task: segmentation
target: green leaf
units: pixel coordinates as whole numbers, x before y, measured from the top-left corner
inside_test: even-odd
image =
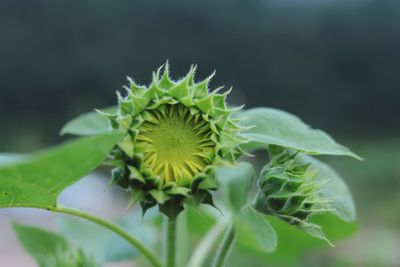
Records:
[[[58,220],[58,225],[61,232],[75,242],[81,247],[85,248],[88,253],[96,258],[103,259],[108,262],[112,262],[117,261],[131,259],[139,255],[137,250],[133,249],[130,244],[119,236],[112,232],[104,229],[105,228],[91,222],[84,221],[73,218],[64,217]],[[119,219],[116,223],[138,239],[151,247],[155,244],[157,238],[157,234],[152,224],[154,217],[150,211],[144,218],[131,213],[123,218]]]
[[[277,145],[293,149],[299,150],[305,153],[313,155],[341,155],[353,157],[357,159],[362,159],[347,148],[337,143],[327,134],[320,130],[312,129],[297,117],[287,112],[271,108],[256,108],[240,112],[237,116],[244,119],[240,121],[240,125],[246,127],[255,126],[241,133],[242,136],[251,140],[251,141],[242,147],[248,151],[256,149],[268,148],[268,145]]]
[[[237,239],[238,244],[246,247],[252,250],[264,253],[269,253],[275,251],[277,244],[277,236],[274,230],[264,214],[258,212],[252,208],[247,206],[243,208],[235,219],[234,224],[235,232]]]
[[[335,210],[331,212],[346,222],[354,221],[356,217],[356,211],[354,202],[351,193],[342,177],[333,169],[329,166],[321,161],[315,158],[308,156],[304,156],[301,160],[305,162],[312,162],[310,169],[318,171],[318,180],[321,181],[321,190],[319,194],[323,199],[331,200],[331,207]]]
[[[289,224],[280,219],[270,216],[266,216],[278,236],[278,243],[276,251],[273,253],[264,253],[250,247],[236,247],[233,251],[232,255],[227,265],[231,267],[238,267],[246,265],[257,266],[277,266],[288,267],[297,266],[301,258],[314,249],[331,248],[324,240],[314,238],[305,232],[299,229],[295,226]],[[353,234],[358,226],[354,223],[349,224],[331,214],[327,213],[316,216],[313,218],[312,222],[321,226],[323,231],[331,241],[343,239]]]
[[[108,119],[104,116],[95,111],[85,113],[73,119],[65,124],[62,128],[60,132],[61,135],[67,134],[80,135],[95,135],[104,133],[110,131],[110,124]],[[117,111],[117,107],[108,107],[101,110],[107,113],[113,113]]]
[[[273,254],[269,255],[271,259],[275,259],[279,261],[286,262],[295,261],[301,255],[303,255],[312,248],[321,247],[329,247],[331,246],[322,239],[317,239],[305,232],[279,219],[270,217],[270,222],[276,231],[279,237],[279,242],[277,251]],[[312,219],[312,223],[319,225],[326,235],[329,240],[333,241],[342,239],[354,233],[357,228],[356,223],[347,223],[331,214],[327,213],[325,214],[317,215]]]
[[[236,213],[247,203],[249,191],[251,186],[253,177],[255,172],[252,165],[246,162],[240,162],[237,166],[233,167],[225,167],[217,169],[216,176],[222,188],[219,192],[224,195],[224,200],[229,206],[232,212]]]
[[[0,166],[0,207],[12,207],[21,206],[42,208],[49,209],[56,206],[58,195],[66,188],[94,169],[102,163],[110,151],[120,139],[122,134],[118,132],[111,132],[101,135],[81,138],[61,145],[43,152],[31,156],[22,162],[15,164]]]
[[[193,240],[195,238],[200,238],[204,236],[207,232],[207,231],[211,229],[216,222],[217,224],[217,219],[213,216],[208,207],[204,206],[200,206],[194,207],[187,205],[184,211],[187,215],[187,227],[190,228],[189,233]]]
[[[79,266],[92,267],[99,266],[90,259],[86,257],[82,250],[73,247],[71,243],[63,237],[59,235],[49,231],[34,227],[24,226],[17,224],[13,224],[14,229],[21,243],[28,252],[37,262],[42,267],[51,267],[55,266],[60,267],[77,267]]]
[[[47,231],[34,227],[24,226],[14,223],[13,226],[16,233],[20,241],[26,250],[28,252],[34,257],[39,264],[42,264],[46,263],[46,258],[50,257],[56,253],[56,249],[65,250],[69,247],[68,241],[62,237],[54,233]]]

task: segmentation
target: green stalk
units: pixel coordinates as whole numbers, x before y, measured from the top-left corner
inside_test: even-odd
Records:
[[[176,261],[176,237],[177,239],[176,232],[177,228],[176,225],[176,220],[168,219],[167,223],[166,232],[166,248],[165,246],[166,252],[166,267],[175,267]]]
[[[66,214],[82,218],[86,220],[91,221],[97,224],[105,227],[117,234],[126,240],[134,247],[139,251],[151,262],[154,267],[161,267],[161,264],[157,257],[137,239],[131,235],[118,225],[114,224],[109,221],[99,217],[88,214],[87,213],[65,207],[56,207],[49,210],[54,212]]]
[[[231,225],[225,234],[224,239],[223,239],[217,252],[216,258],[215,258],[212,266],[215,267],[221,267],[225,266],[226,261],[230,253],[233,244],[235,239],[235,234],[233,225]]]

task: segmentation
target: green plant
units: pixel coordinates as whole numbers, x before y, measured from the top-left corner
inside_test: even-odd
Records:
[[[347,186],[336,172],[312,156],[319,155],[333,155],[360,158],[345,147],[338,144],[326,133],[312,129],[296,117],[283,111],[267,108],[242,109],[229,107],[225,102],[229,92],[209,91],[209,83],[213,75],[197,83],[194,77],[196,67],[192,67],[185,77],[177,81],[170,80],[167,62],[162,73],[162,68],[153,74],[152,83],[147,87],[137,85],[130,77],[125,97],[118,93],[118,106],[84,114],[66,124],[60,133],[85,136],[37,154],[17,157],[5,154],[0,159],[0,207],[33,207],[79,217],[107,228],[130,243],[134,248],[122,257],[102,255],[105,262],[141,254],[151,266],[183,266],[198,267],[209,263],[216,267],[224,266],[234,245],[242,251],[268,256],[267,262],[289,262],[306,249],[323,244],[306,235],[329,242],[323,230],[334,240],[348,234],[354,229],[351,223],[347,226],[334,218],[329,213],[346,222],[355,220],[355,208]],[[112,167],[112,183],[131,193],[129,207],[140,203],[144,218],[147,210],[157,205],[160,212],[144,223],[157,225],[151,231],[160,231],[160,213],[166,217],[164,254],[166,259],[161,261],[156,247],[150,247],[130,233],[129,228],[81,211],[65,207],[58,203],[58,197],[61,192],[103,163]],[[75,247],[61,236],[38,229],[15,225],[20,240],[41,266],[98,266],[85,251],[85,246]],[[258,176],[251,164],[245,161],[255,149],[268,151],[270,159]],[[105,233],[95,225],[81,226],[95,232],[91,237],[101,241]],[[130,226],[138,215],[127,218]],[[213,254],[211,249],[220,243],[217,253]],[[117,239],[104,253],[108,255]],[[202,204],[207,204],[213,208],[205,210]],[[41,245],[32,248],[32,240]],[[214,214],[213,210],[221,210],[222,215]],[[193,240],[198,240],[198,245],[189,244]],[[277,236],[282,237],[278,249]],[[74,235],[69,226],[68,235]]]

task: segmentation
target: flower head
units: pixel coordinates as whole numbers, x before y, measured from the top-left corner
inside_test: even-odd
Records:
[[[236,109],[227,108],[226,98],[230,91],[221,94],[216,91],[210,93],[208,87],[213,74],[203,81],[195,82],[194,78],[196,67],[192,66],[188,74],[183,78],[177,81],[170,80],[167,62],[161,75],[161,67],[153,76],[151,84],[147,87],[138,85],[129,77],[129,86],[125,87],[128,95],[124,96],[118,93],[119,108],[116,114],[103,114],[108,117],[113,128],[124,131],[126,135],[112,152],[111,157],[117,167],[113,171],[113,179],[114,183],[132,191],[132,198],[133,202],[139,201],[144,211],[150,207],[158,204],[162,212],[171,217],[175,217],[183,208],[184,201],[190,199],[198,203],[205,203],[212,204],[212,198],[209,191],[217,188],[214,175],[215,166],[235,163],[236,159],[244,153],[238,146],[247,140],[237,137],[238,132],[242,130],[230,116]]]
[[[192,114],[188,108],[181,104],[168,105],[168,104],[156,110],[146,111],[144,114],[144,121],[138,128],[139,133],[136,140],[136,149],[143,152],[144,158],[144,163],[153,174],[157,176],[166,183],[170,182],[174,182],[179,185],[189,185],[194,177],[203,171],[211,164],[214,156],[216,143],[211,138],[213,133],[208,122],[202,118],[200,112]]]

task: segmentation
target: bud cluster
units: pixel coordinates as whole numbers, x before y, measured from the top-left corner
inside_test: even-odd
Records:
[[[291,151],[277,146],[271,146],[270,152],[271,158],[269,164],[261,171],[260,190],[255,205],[256,209],[264,213],[275,216],[293,225],[301,226],[310,219],[310,217],[316,214],[330,211],[329,206],[330,201],[322,199],[318,195],[321,184],[317,179],[318,173],[310,169],[311,163],[302,163],[300,153]]]

